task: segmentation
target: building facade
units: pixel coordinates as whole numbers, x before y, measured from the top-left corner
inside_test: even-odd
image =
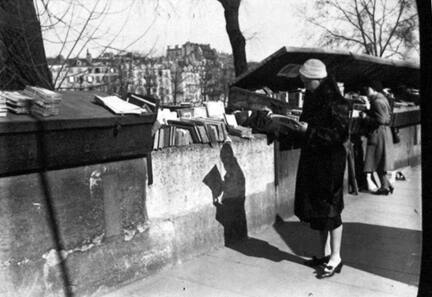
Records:
[[[117,94],[123,96],[128,92],[157,97],[164,104],[178,104],[185,103],[199,104],[207,100],[219,100],[224,98],[227,88],[223,85],[229,82],[224,76],[228,76],[231,68],[227,68],[226,57],[222,55],[219,61],[219,54],[207,44],[202,44],[187,42],[181,46],[168,47],[165,56],[153,58],[145,57],[138,54],[128,53],[117,54],[105,53],[94,59],[88,51],[86,58],[70,59],[66,60],[61,57],[48,60],[55,84],[56,90],[94,90]]]

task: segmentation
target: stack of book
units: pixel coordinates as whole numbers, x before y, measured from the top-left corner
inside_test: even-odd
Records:
[[[5,99],[6,101],[6,106],[7,110],[17,114],[29,114],[30,112],[31,105],[33,101],[33,98],[18,91],[5,91],[0,93],[0,97]]]
[[[3,96],[0,92],[0,117],[6,117],[7,115],[6,98],[7,97]]]
[[[26,86],[23,92],[24,94],[34,98],[34,100],[31,106],[31,113],[37,115],[45,117],[50,116],[58,115],[60,110],[60,104],[62,99],[62,95],[56,92],[46,89],[38,87],[32,86]]]

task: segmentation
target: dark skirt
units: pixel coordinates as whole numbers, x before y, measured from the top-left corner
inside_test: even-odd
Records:
[[[304,148],[301,152],[297,174],[294,209],[296,215],[301,221],[310,223],[314,220],[318,221],[327,220],[331,221],[335,218],[339,217],[344,207],[343,194],[343,190],[344,172],[346,164],[346,149],[342,146],[338,148],[315,150],[306,150]]]
[[[310,221],[310,225],[311,229],[323,231],[330,231],[335,229],[342,225],[342,220],[340,215],[338,215],[334,217],[320,218],[312,218]]]

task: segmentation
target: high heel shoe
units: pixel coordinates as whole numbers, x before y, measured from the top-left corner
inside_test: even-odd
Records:
[[[325,265],[324,270],[320,277],[323,278],[330,277],[334,275],[336,273],[340,273],[342,269],[343,265],[343,264],[342,260],[337,266],[333,266]]]
[[[389,185],[389,190],[390,194],[393,194],[394,188],[392,185]]]
[[[379,188],[377,191],[373,192],[373,194],[378,195],[388,195],[390,193],[390,189],[384,188]]]

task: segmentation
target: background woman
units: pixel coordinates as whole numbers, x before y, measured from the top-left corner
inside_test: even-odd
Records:
[[[390,127],[391,119],[391,108],[388,99],[382,93],[382,84],[378,81],[367,80],[363,82],[363,93],[369,98],[371,106],[369,110],[364,115],[364,122],[370,132],[368,134],[364,171],[366,174],[369,189],[373,187],[372,174],[376,171],[379,178],[380,188],[372,193],[383,195],[387,195],[393,192],[393,187],[387,177],[387,172],[393,169],[393,141]]]

